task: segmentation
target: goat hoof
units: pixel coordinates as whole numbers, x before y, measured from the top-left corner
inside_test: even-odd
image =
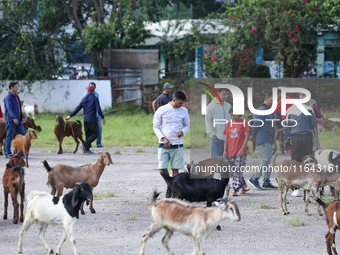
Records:
[[[7,219],[7,215],[4,215],[3,218],[5,221]]]
[[[56,154],[61,154],[64,153],[60,151]]]
[[[50,254],[54,254],[54,251],[51,249],[49,253]]]
[[[219,224],[216,228],[217,230],[221,230],[221,228]]]
[[[93,209],[92,211],[91,209],[91,213],[94,214],[97,212]]]
[[[16,224],[18,223],[18,220],[13,220],[13,223]]]
[[[80,213],[83,215],[85,215],[85,212],[83,211]]]
[[[23,222],[25,220],[22,218],[20,218],[20,222]]]

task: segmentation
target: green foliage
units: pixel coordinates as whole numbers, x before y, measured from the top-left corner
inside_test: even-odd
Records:
[[[264,65],[248,64],[250,65],[245,65],[241,71],[240,70],[240,75],[241,75],[252,78],[271,78],[270,73],[269,67],[265,65]]]
[[[292,226],[303,226],[305,225],[303,221],[297,216],[293,218],[288,220],[287,219],[288,224]]]
[[[29,1],[1,1],[0,6],[0,12],[3,16],[0,20],[0,80],[26,80],[28,86],[36,80],[52,79],[58,76],[61,71],[65,58],[63,51],[64,47],[73,40],[72,35],[66,34],[65,29],[69,21],[62,5],[59,1],[46,0],[46,1],[31,0]]]
[[[275,61],[283,65],[284,73],[286,77],[298,77],[301,72],[306,68],[306,63],[310,62],[314,62],[316,58],[317,34],[319,28],[330,29],[329,25],[335,24],[339,18],[340,2],[335,0],[317,1],[308,1],[303,5],[303,1],[291,0],[278,0],[274,1],[266,0],[248,0],[236,5],[227,4],[225,13],[217,14],[218,22],[229,28],[221,31],[212,46],[206,50],[206,57],[204,60],[207,75],[211,77],[235,77],[240,67],[240,62],[243,50],[250,48],[263,48],[265,52],[269,52],[275,54]]]

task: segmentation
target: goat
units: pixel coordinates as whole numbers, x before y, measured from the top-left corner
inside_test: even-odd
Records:
[[[78,120],[77,122],[71,121],[65,122],[62,116],[56,116],[56,121],[57,123],[55,127],[54,132],[58,140],[59,144],[59,150],[57,154],[61,154],[63,153],[62,146],[62,142],[64,137],[72,136],[76,143],[76,148],[74,152],[72,153],[76,153],[78,149],[79,143],[78,138],[83,143],[85,142],[84,141],[82,137],[82,125],[80,121]]]
[[[6,128],[5,123],[0,123],[0,155],[3,155],[3,151],[4,149],[5,150],[4,146],[5,146],[4,140],[6,139],[7,132]],[[22,123],[23,121],[25,132],[29,129],[27,128],[32,128],[38,131],[38,132],[42,131],[41,127],[36,125],[33,119],[27,118],[29,117],[24,117]],[[15,131],[13,138],[18,134]],[[3,146],[3,149],[2,148]]]
[[[314,198],[318,204],[322,206],[324,209],[327,224],[329,228],[329,232],[325,235],[326,240],[327,254],[332,255],[331,247],[332,247],[333,253],[336,255],[337,253],[335,245],[335,233],[338,228],[339,230],[340,218],[340,201],[333,201],[333,202],[329,204],[325,203],[320,199],[318,198]]]
[[[48,252],[53,255],[53,251],[49,246],[45,239],[45,232],[49,224],[63,225],[63,236],[60,243],[58,244],[56,254],[60,254],[61,246],[66,241],[67,234],[72,244],[75,255],[79,255],[76,246],[76,242],[73,233],[73,227],[79,217],[79,208],[86,199],[87,203],[93,200],[93,197],[90,185],[87,183],[82,183],[73,188],[73,190],[64,196],[60,197],[54,197],[46,192],[32,191],[28,196],[28,203],[25,216],[25,220],[19,234],[18,253],[22,253],[22,240],[25,233],[33,223],[35,221],[40,222],[40,227],[39,236]]]
[[[320,133],[328,131],[333,131],[334,134],[340,127],[340,122],[328,120],[316,119],[317,123],[319,124],[318,126],[318,130]]]
[[[151,225],[142,237],[141,248],[138,255],[144,255],[145,246],[148,239],[158,232],[163,228],[165,229],[165,234],[162,239],[162,243],[169,254],[174,254],[169,247],[168,243],[175,230],[194,239],[193,251],[192,255],[201,254],[205,254],[205,241],[213,230],[225,219],[229,219],[233,221],[241,221],[241,216],[237,204],[233,201],[229,201],[222,198],[213,203],[213,207],[206,208],[199,206],[195,206],[176,199],[164,199],[157,203],[156,200],[159,194],[155,190],[154,192],[150,206],[151,212]]]
[[[325,170],[329,172],[335,171],[339,171],[338,170],[340,166],[340,153],[337,151],[329,149],[324,149],[326,150],[317,150],[314,154],[314,158],[319,165]],[[335,199],[335,200],[339,199],[339,193],[334,190],[333,186],[329,185],[330,192],[331,194]]]
[[[21,200],[20,207],[21,212],[20,217],[20,222],[23,222],[23,214],[24,204],[25,192],[24,169],[21,167],[25,165],[25,161],[23,159],[19,154],[14,154],[10,159],[6,165],[6,169],[3,176],[2,180],[4,191],[4,199],[5,197],[4,206],[4,212],[3,219],[6,220],[7,218],[8,198],[8,194],[12,195],[11,196],[14,209],[13,221],[14,225],[18,223],[19,215],[19,204],[17,198],[19,192]]]
[[[37,116],[39,120],[38,110],[38,106],[36,104],[32,105],[30,105],[24,104],[24,101],[21,101],[22,107],[22,111],[26,113],[27,117],[29,117],[31,116],[28,114],[32,114],[33,119],[35,119],[35,113]]]
[[[78,167],[74,167],[62,164],[58,164],[51,168],[46,160],[42,161],[48,173],[48,180],[47,185],[51,186],[51,194],[60,197],[63,193],[63,188],[71,188],[77,185],[78,182],[88,182],[92,189],[98,185],[100,177],[104,170],[105,166],[109,166],[112,162],[110,154],[107,152],[103,152],[98,158],[96,162],[82,166]],[[91,213],[96,213],[93,207],[93,203],[91,200],[90,207]],[[81,214],[86,214],[83,210],[83,204],[81,207]]]
[[[340,118],[328,118],[327,120],[333,121],[336,122],[340,122]]]
[[[308,209],[309,197],[306,192],[310,190],[315,198],[319,188],[323,187],[330,184],[338,191],[340,190],[340,174],[335,172],[330,173],[318,168],[313,164],[303,164],[297,161],[293,160],[283,160],[276,167],[275,162],[277,155],[275,154],[272,159],[271,164],[275,170],[276,174],[276,180],[278,184],[278,193],[280,208],[283,215],[289,214],[286,205],[286,197],[288,188],[300,188],[304,189],[305,211],[307,215],[311,215]],[[321,209],[318,203],[318,209],[319,215],[322,215]]]
[[[221,174],[222,179],[220,180],[212,178],[213,176],[211,175],[206,178],[199,178],[199,176],[186,172],[180,173],[173,177],[169,177],[168,173],[162,172],[161,174],[164,179],[170,186],[173,198],[184,199],[191,202],[196,202],[207,201],[207,207],[211,207],[213,201],[219,198],[223,197],[226,187],[229,182],[229,172],[226,171]],[[233,165],[230,161],[229,166]],[[219,225],[216,229],[220,230]]]
[[[31,140],[34,139],[38,139],[36,134],[35,131],[31,131],[33,130],[29,131],[28,132],[25,136],[18,134],[14,139],[14,153],[20,153],[20,151],[23,151],[25,157],[26,163],[25,162],[25,167],[29,167],[28,160],[28,156],[31,145]]]
[[[193,160],[190,164],[185,164],[185,170],[193,174],[200,176],[206,176],[204,177],[208,178],[208,176],[213,175],[216,173],[220,173],[223,171],[227,170],[228,163],[227,163],[225,158],[223,157],[215,157],[207,159],[200,161],[196,164],[195,165]],[[227,184],[223,198],[227,198],[229,196],[229,192],[230,186],[228,185]]]

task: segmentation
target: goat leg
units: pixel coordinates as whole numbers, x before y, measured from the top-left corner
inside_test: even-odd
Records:
[[[285,214],[289,214],[289,211],[287,209],[287,200],[286,202],[288,190],[288,186],[285,186],[284,184],[283,191],[283,202],[284,210]]]
[[[330,237],[331,241],[330,243],[333,244],[331,245],[333,252],[334,255],[337,255],[336,247],[335,246],[335,233],[333,234],[331,234],[331,239]]]
[[[279,181],[278,184],[278,196],[279,204],[282,214],[284,215],[286,214],[283,208],[283,197],[282,199],[283,194],[283,190],[281,181]]]
[[[76,147],[74,152],[72,153],[76,153],[78,149],[79,145],[79,142],[76,136],[72,136],[76,143]]]
[[[14,186],[12,191],[11,189],[11,193],[13,208],[14,208],[13,217],[13,223],[15,224],[19,223],[18,222],[19,206],[15,192],[14,188]]]
[[[165,228],[165,233],[161,241],[166,250],[167,250],[168,254],[174,254],[171,250],[168,244],[169,241],[173,234],[173,231],[171,231],[167,228]]]
[[[59,139],[59,150],[57,154],[62,154],[63,153],[62,146],[63,137],[62,135]]]
[[[304,191],[304,195],[305,207],[305,211],[309,217],[311,215],[308,209],[309,201],[309,194],[306,193],[309,191],[305,190]]]
[[[90,203],[89,207],[92,214],[93,212],[93,214],[96,213],[95,209],[93,207],[93,200],[91,200]]]
[[[24,207],[25,191],[25,183],[23,183],[22,189],[20,193],[21,202],[20,205],[20,222],[23,222],[24,218],[23,211],[24,211]]]
[[[61,247],[64,242],[65,242],[67,237],[67,233],[64,227],[63,231],[63,235],[61,240],[57,247],[57,249],[56,254],[60,254]]]
[[[317,209],[320,216],[323,216],[323,214],[319,203],[317,203]],[[316,198],[318,193],[317,192],[318,189],[319,191],[318,187],[317,189],[311,189],[311,191],[314,197]]]
[[[141,244],[141,248],[139,252],[139,255],[144,255],[145,245],[148,239],[151,238],[151,237],[162,229],[162,226],[152,223],[151,225],[146,232],[146,233],[143,234]]]
[[[45,239],[45,233],[48,226],[48,224],[43,224],[41,223],[39,231],[39,236],[44,245],[44,246],[49,253],[49,254],[53,254],[54,253],[53,251],[48,244]]]
[[[4,205],[4,212],[3,219],[6,220],[7,218],[8,201],[8,193],[6,189],[4,187],[4,200],[5,198]]]
[[[85,213],[83,209],[84,203],[86,201],[83,201],[80,208],[80,211],[82,215],[85,215]]]
[[[28,160],[28,151],[25,151],[24,153],[26,162],[25,163],[25,167],[29,167]]]

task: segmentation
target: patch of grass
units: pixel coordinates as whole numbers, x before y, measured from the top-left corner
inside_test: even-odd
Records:
[[[303,226],[306,224],[297,216],[291,219],[287,220],[287,223],[292,226]]]
[[[157,150],[155,150],[151,153],[156,154],[157,154]]]
[[[321,197],[321,200],[325,203],[329,204],[333,202],[334,200],[334,198],[332,197],[326,198],[328,197]]]
[[[115,149],[114,154],[121,154],[120,150],[116,150]]]
[[[134,216],[128,216],[124,219],[127,221],[132,221],[136,219],[136,215],[132,215]]]
[[[125,148],[121,151],[125,152],[127,150]]]
[[[49,151],[42,149],[38,151],[41,153],[45,153]]]
[[[143,149],[140,148],[133,150],[138,153],[142,153],[143,151]]]
[[[259,206],[258,207],[254,207],[251,209],[275,209],[278,207],[273,207],[267,204],[259,204]]]
[[[102,138],[106,147],[122,147],[129,146],[152,147],[158,146],[157,137],[153,130],[153,114],[147,114],[141,110],[134,110],[134,105],[132,110],[127,106],[119,109],[119,114],[107,115],[105,117],[106,121],[106,125],[103,125]],[[58,148],[59,144],[54,133],[56,114],[54,113],[39,113],[40,119],[35,119],[36,125],[40,125],[43,131],[37,132],[38,139],[33,141],[32,142],[32,148],[46,148],[50,147],[54,148]],[[72,137],[65,137],[62,144],[63,148],[76,148],[76,143]],[[84,123],[82,115],[76,115],[69,120],[74,121],[81,120],[82,126],[83,139],[85,139],[85,133],[83,123]],[[190,132],[188,132],[184,139],[184,147],[187,148],[190,144]],[[66,112],[58,115],[68,116],[70,112]],[[95,141],[92,145],[95,147]]]
[[[95,200],[96,200],[106,197],[114,197],[115,195],[114,191],[109,191],[106,193],[94,193],[93,196]]]

